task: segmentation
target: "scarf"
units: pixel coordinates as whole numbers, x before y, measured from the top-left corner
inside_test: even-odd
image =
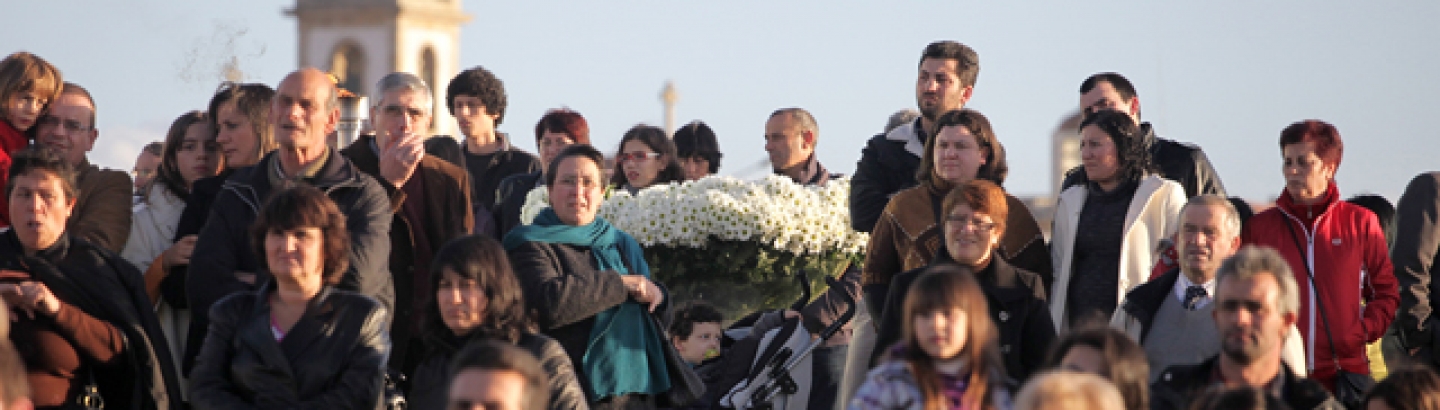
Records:
[[[608,397],[629,394],[656,394],[668,391],[671,385],[666,369],[663,348],[664,338],[647,315],[645,307],[632,299],[596,314],[580,367],[589,380],[592,402]],[[552,208],[546,208],[537,216],[532,225],[516,227],[503,240],[505,248],[511,250],[526,242],[541,242],[589,248],[598,268],[624,274],[635,273],[650,278],[650,273],[641,248],[633,238],[598,216],[592,223],[582,226],[567,225],[559,219]]]

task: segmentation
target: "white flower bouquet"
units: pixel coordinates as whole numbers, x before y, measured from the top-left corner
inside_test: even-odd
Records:
[[[851,230],[848,205],[849,178],[832,180],[823,187],[799,185],[782,176],[773,175],[753,182],[722,176],[712,176],[695,181],[658,185],[639,191],[637,195],[617,190],[602,205],[598,214],[632,236],[646,249],[646,257],[657,280],[666,285],[675,302],[703,299],[717,307],[731,319],[761,309],[786,307],[802,293],[794,279],[797,272],[805,271],[817,296],[824,287],[823,277],[835,275],[862,259],[869,235]],[[529,193],[520,219],[527,224],[548,204],[547,189],[537,188]]]

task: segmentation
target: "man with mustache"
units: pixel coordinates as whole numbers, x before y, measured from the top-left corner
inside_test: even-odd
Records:
[[[1294,409],[1337,409],[1344,408],[1317,382],[1295,374],[1282,360],[1282,347],[1298,316],[1300,291],[1287,261],[1277,252],[1269,248],[1247,246],[1221,264],[1216,274],[1212,315],[1220,342],[1220,353],[1199,364],[1172,366],[1162,372],[1151,388],[1151,409],[1186,409],[1195,400],[1212,388],[1252,387],[1263,391]]]
[[[95,122],[96,104],[87,89],[69,82],[63,84],[59,97],[51,103],[46,114],[40,118],[35,128],[37,144],[55,151],[76,173],[76,183],[79,191],[71,218],[67,222],[67,232],[96,245],[118,253],[123,248],[129,236],[132,214],[133,184],[128,174],[122,171],[97,167],[88,161],[87,154],[94,146],[99,134]]]

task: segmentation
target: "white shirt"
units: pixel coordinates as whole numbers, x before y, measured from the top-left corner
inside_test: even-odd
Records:
[[[1190,286],[1194,285],[1183,272],[1179,272],[1179,277],[1176,281],[1173,291],[1179,301],[1183,304],[1185,302],[1186,292]],[[1195,308],[1200,308],[1209,304],[1213,299],[1215,295],[1216,281],[1212,279],[1205,283],[1199,285],[1206,290],[1206,297],[1196,303]]]

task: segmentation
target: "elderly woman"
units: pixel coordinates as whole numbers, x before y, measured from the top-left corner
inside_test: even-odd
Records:
[[[1046,301],[1047,293],[1039,274],[1014,266],[998,254],[1011,210],[1005,192],[991,181],[976,179],[955,187],[943,198],[943,246],[931,265],[958,264],[974,271],[989,305],[991,316],[998,328],[1000,349],[1008,375],[1018,382],[1023,382],[1031,375],[1041,370],[1043,358],[1056,336]],[[905,324],[901,320],[904,304],[903,293],[927,269],[921,268],[896,275],[879,322],[876,346],[888,346],[896,341]]]
[[[588,123],[582,115],[577,112],[566,109],[556,109],[548,112],[536,123],[535,136],[541,163],[541,170],[533,173],[513,175],[502,180],[496,190],[497,239],[502,238],[514,227],[521,225],[520,218],[526,197],[530,191],[542,185],[544,181],[544,170],[557,154],[566,147],[577,144],[590,144]]]
[[[558,342],[538,333],[533,323],[526,314],[524,299],[505,252],[498,241],[481,234],[454,239],[439,250],[431,267],[435,300],[427,310],[422,323],[426,351],[412,375],[407,399],[413,409],[440,409],[445,407],[448,377],[453,371],[449,364],[463,347],[487,341],[498,341],[518,346],[539,359],[548,377],[549,409],[588,409],[586,399],[579,385],[570,358]]]
[[[655,395],[668,391],[673,383],[664,369],[664,335],[648,315],[663,313],[666,294],[652,277],[640,247],[634,239],[597,215],[606,183],[602,168],[603,154],[586,144],[566,148],[551,161],[545,175],[552,207],[541,211],[532,225],[519,227],[509,233],[504,241],[524,293],[527,309],[536,312],[541,330],[558,341],[569,354],[592,408],[652,408],[657,405]]]
[[[138,272],[126,261],[85,241],[66,235],[66,223],[75,203],[76,192],[73,171],[53,152],[32,147],[15,152],[6,190],[12,227],[0,234],[0,293],[12,320],[9,338],[25,361],[32,400],[37,408],[58,408],[76,403],[81,397],[100,398],[118,408],[164,409],[179,405],[179,392],[170,355]]]
[[[1281,132],[1280,143],[1283,159],[1282,171],[1286,185],[1275,206],[1254,216],[1244,227],[1242,242],[1275,248],[1289,261],[1301,289],[1301,306],[1296,323],[1305,342],[1308,369],[1312,377],[1335,393],[1337,371],[1369,375],[1365,343],[1380,339],[1395,317],[1399,295],[1384,233],[1375,214],[1359,206],[1341,200],[1334,178],[1342,157],[1343,143],[1337,129],[1323,121],[1309,120],[1290,125]]]
[[[249,238],[265,262],[266,277],[256,291],[230,294],[212,307],[209,328],[190,378],[191,404],[197,409],[284,408],[379,409],[385,363],[390,346],[386,334],[388,313],[378,301],[366,296],[333,288],[348,267],[349,237],[344,218],[336,205],[317,188],[305,184],[275,192],[260,211]]]
[[[1052,229],[1051,256],[1056,273],[1049,299],[1051,314],[1060,332],[1082,323],[1107,323],[1125,294],[1147,280],[1155,263],[1157,244],[1177,231],[1180,211],[1186,200],[1183,188],[1178,183],[1158,177],[1149,156],[1149,142],[1128,114],[1107,110],[1088,116],[1080,125],[1082,165],[1079,178],[1083,183],[1064,189],[1057,202]]]
[[[645,125],[636,125],[627,131],[622,137],[619,151],[616,155],[616,170],[613,183],[618,188],[622,188],[633,194],[650,186],[685,180],[684,171],[680,165],[676,147],[661,128]]]

